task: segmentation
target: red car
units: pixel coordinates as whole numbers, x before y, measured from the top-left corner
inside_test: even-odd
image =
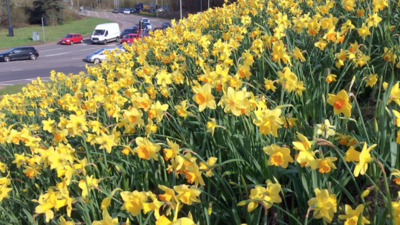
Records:
[[[83,37],[78,33],[70,33],[68,34],[64,37],[61,39],[59,43],[62,44],[66,44],[73,45],[75,43],[83,43]]]
[[[130,43],[132,43],[134,39],[138,39],[141,37],[137,34],[130,33],[132,34],[128,34],[124,35],[120,42],[121,44],[125,42]]]

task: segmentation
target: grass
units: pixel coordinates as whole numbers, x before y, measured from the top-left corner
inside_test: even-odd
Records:
[[[142,12],[138,13],[135,13],[135,15],[141,15],[149,17],[155,17],[159,18],[168,19],[175,19],[179,20],[179,12],[177,15],[176,12],[173,16],[171,13],[163,12],[165,13],[160,13],[159,12],[158,17],[157,16],[157,14],[152,12]],[[183,16],[186,17],[187,17],[187,13],[184,13]]]
[[[0,96],[3,95],[10,94],[14,94],[22,92],[22,88],[26,86],[28,84],[16,84],[14,85],[0,86]]]
[[[82,20],[70,22],[66,24],[52,27],[53,26],[46,26],[44,29],[46,42],[54,41],[58,40],[64,36],[68,33],[74,32],[79,33],[84,36],[89,35],[97,24],[108,22],[112,22],[110,20],[94,17],[88,17]],[[42,27],[36,25],[18,29],[14,29],[14,37],[8,37],[8,29],[0,29],[0,39],[2,40],[0,43],[0,49],[8,48],[18,46],[29,45],[33,45],[37,43],[43,43],[43,38]],[[33,31],[39,31],[40,37],[40,41],[32,41],[32,37]]]

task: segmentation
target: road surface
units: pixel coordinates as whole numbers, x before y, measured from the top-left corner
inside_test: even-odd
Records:
[[[13,61],[8,63],[0,62],[0,86],[29,83],[38,77],[45,81],[49,80],[50,73],[51,69],[57,72],[62,72],[66,74],[71,73],[75,74],[85,70],[85,63],[83,60],[88,54],[106,46],[115,46],[120,43],[114,42],[109,43],[106,45],[92,45],[89,38],[85,38],[83,44],[65,45],[60,45],[54,42],[41,45],[34,45],[40,55],[38,59],[33,61],[29,60]],[[119,23],[121,31],[126,28],[130,28],[139,23],[139,20],[144,16],[138,15],[117,13],[105,12],[95,12],[89,11],[89,16],[105,18]],[[165,19],[149,17],[150,20],[153,27],[160,26],[164,22],[169,22],[169,20]]]

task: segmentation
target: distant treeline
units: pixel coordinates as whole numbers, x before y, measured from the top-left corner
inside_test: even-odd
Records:
[[[73,10],[69,10],[67,2],[66,4],[63,0],[37,0],[33,1],[25,0],[9,0],[10,10],[12,25],[17,28],[26,26],[32,24],[40,24],[42,17],[46,18],[47,25],[51,25],[52,26],[65,23],[69,21],[82,19],[82,17]],[[0,0],[0,27],[8,27],[8,17],[6,4],[6,0]]]
[[[182,0],[182,5],[183,9],[188,11],[192,13],[202,11],[200,10],[205,10],[208,8],[208,4],[210,1],[210,7],[215,7],[222,6],[225,0]],[[170,10],[175,11],[179,10],[179,0],[119,0],[119,8],[133,8],[136,3],[140,2],[146,4],[150,4],[148,3],[153,2],[158,5],[156,6],[163,7],[164,5],[168,5]],[[91,8],[92,6],[97,9],[101,8],[104,9],[111,9],[118,6],[114,6],[114,0],[101,0],[101,5],[99,5],[99,0],[72,0],[75,8],[78,4],[83,7],[87,9]],[[227,2],[233,2],[236,0],[231,0]]]

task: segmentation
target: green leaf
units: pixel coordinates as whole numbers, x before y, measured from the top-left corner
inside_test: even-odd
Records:
[[[390,146],[391,158],[391,167],[394,168],[396,164],[397,156],[397,143],[395,142],[390,142]]]

